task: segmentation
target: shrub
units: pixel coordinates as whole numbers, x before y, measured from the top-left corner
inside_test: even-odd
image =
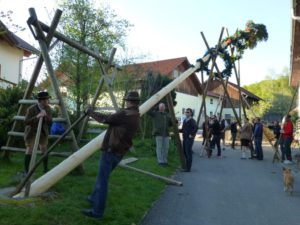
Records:
[[[18,108],[18,103],[19,99],[22,99],[23,95],[23,91],[22,89],[18,87],[13,87],[15,88],[0,89],[0,147],[4,145],[5,145],[7,138],[7,132],[11,129],[13,121],[13,117],[17,114]]]

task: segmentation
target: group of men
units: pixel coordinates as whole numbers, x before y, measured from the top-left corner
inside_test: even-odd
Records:
[[[94,190],[86,199],[91,205],[91,208],[82,210],[82,214],[86,216],[101,219],[104,213],[108,190],[108,182],[110,174],[116,167],[123,157],[129,150],[132,145],[132,140],[138,129],[140,123],[139,104],[140,100],[138,92],[132,91],[127,94],[124,99],[126,103],[126,108],[110,115],[94,112],[92,108],[88,108],[85,113],[100,123],[104,123],[109,125],[103,141],[101,149],[102,153],[99,162],[99,167]],[[38,103],[28,108],[25,118],[25,139],[26,150],[24,162],[26,174],[29,170],[29,166],[35,141],[39,121],[42,120],[42,125],[39,144],[40,149],[45,155],[47,148],[49,131],[52,121],[49,103],[50,96],[45,90],[37,94]],[[153,132],[156,142],[156,154],[159,165],[164,166],[168,166],[169,128],[171,122],[169,114],[165,111],[165,107],[164,103],[159,103],[158,110],[150,111],[149,114],[153,119]],[[192,148],[195,136],[198,129],[196,122],[193,118],[193,110],[188,107],[185,111],[186,116],[181,131],[183,134],[183,148],[186,160],[186,169],[183,171],[190,172],[192,164]],[[48,158],[46,157],[44,161],[44,172],[48,172]]]

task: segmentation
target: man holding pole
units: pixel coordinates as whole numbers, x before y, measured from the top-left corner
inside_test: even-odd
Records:
[[[24,138],[26,149],[24,162],[25,172],[28,173],[29,167],[30,162],[35,141],[37,133],[37,129],[39,120],[41,117],[43,120],[42,125],[39,142],[39,146],[42,153],[46,152],[47,148],[49,131],[49,127],[50,127],[52,122],[52,118],[49,103],[49,99],[50,97],[47,91],[42,91],[37,94],[38,103],[28,108],[26,113],[25,120],[25,133]],[[43,162],[44,170],[45,174],[48,170],[48,157],[46,157]]]
[[[95,112],[90,108],[87,110],[87,114],[99,122],[104,123],[109,125],[108,129],[106,133],[101,147],[102,153],[97,177],[95,187],[93,193],[86,198],[92,205],[92,209],[83,209],[81,212],[86,216],[101,219],[104,213],[108,190],[108,182],[110,174],[115,168],[132,145],[132,140],[139,127],[140,117],[138,105],[140,100],[138,92],[134,91],[129,93],[124,99],[126,102],[126,108],[110,115],[107,115]]]

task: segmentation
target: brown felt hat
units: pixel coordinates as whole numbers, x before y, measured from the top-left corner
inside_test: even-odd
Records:
[[[38,101],[39,100],[46,99],[52,98],[51,97],[47,91],[40,91],[37,96]]]
[[[128,93],[124,98],[124,100],[129,101],[140,101],[139,95],[137,91],[130,91],[132,92],[128,92]]]

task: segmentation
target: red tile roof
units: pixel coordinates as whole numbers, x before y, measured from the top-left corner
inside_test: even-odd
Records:
[[[160,74],[168,77],[172,79],[174,79],[173,74],[174,70],[176,70],[180,73],[181,73],[187,70],[191,65],[188,60],[187,57],[181,57],[177,58],[169,59],[143,63],[139,63],[127,65],[126,64],[125,69],[129,72],[134,72],[136,76],[143,77],[148,73],[151,72],[155,74]],[[195,73],[191,75],[190,75],[188,79],[193,83],[194,87],[193,86],[200,95],[202,91],[201,87],[200,82]]]

